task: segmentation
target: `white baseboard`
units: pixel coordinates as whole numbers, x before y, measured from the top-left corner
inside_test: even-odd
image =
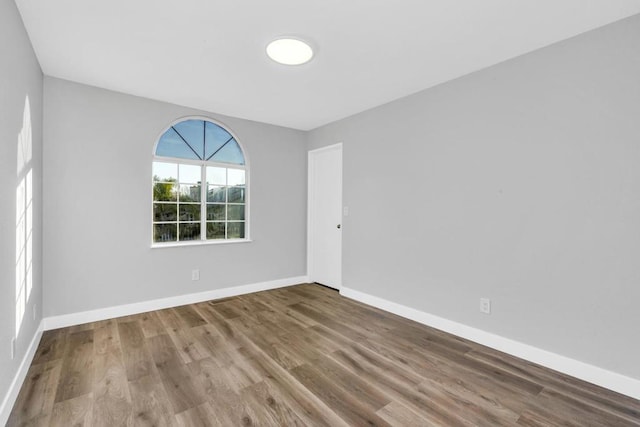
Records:
[[[5,425],[7,423],[12,409],[19,392],[28,372],[30,366],[42,336],[44,321],[41,321],[34,335],[15,375],[7,393],[4,397],[0,406],[0,425]]]
[[[526,360],[634,398],[640,400],[640,380],[636,379],[535,347],[440,317],[349,288],[343,287],[340,291],[341,295],[420,323],[452,334]]]
[[[213,290],[135,303],[109,307],[88,311],[48,317],[44,318],[44,330],[49,330],[124,316],[206,301],[284,287],[308,282],[308,278],[304,276],[297,276],[288,278]]]

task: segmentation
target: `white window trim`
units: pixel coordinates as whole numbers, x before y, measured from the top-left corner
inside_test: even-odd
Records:
[[[162,243],[152,242],[151,249],[173,248],[178,247],[192,246],[213,245],[238,244],[245,243],[250,243],[254,241],[250,239],[213,239],[211,240],[202,240],[182,241]]]
[[[154,181],[152,172],[151,175],[150,210],[148,218],[151,218],[150,227],[151,249],[189,246],[212,245],[246,243],[251,243],[250,208],[251,199],[250,190],[250,174],[249,159],[245,148],[228,126],[214,119],[204,116],[185,116],[174,121],[163,129],[156,138],[153,147],[151,166],[155,161],[162,162],[194,165],[201,166],[201,221],[201,236],[199,240],[167,242],[154,242],[154,231],[153,210],[154,206],[153,193]],[[172,157],[156,156],[157,146],[163,134],[173,126],[185,120],[204,120],[215,124],[221,127],[231,135],[242,151],[244,159],[244,165],[216,162],[204,160],[197,160]],[[244,221],[245,229],[245,237],[241,239],[206,239],[206,192],[207,188],[206,177],[206,166],[219,167],[227,169],[242,169],[245,173],[245,217]]]

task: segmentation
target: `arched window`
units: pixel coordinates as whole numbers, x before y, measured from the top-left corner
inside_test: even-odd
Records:
[[[153,244],[157,246],[181,242],[247,240],[247,196],[248,172],[244,153],[236,139],[227,129],[206,119],[187,119],[170,126],[157,141],[152,169],[153,191]]]

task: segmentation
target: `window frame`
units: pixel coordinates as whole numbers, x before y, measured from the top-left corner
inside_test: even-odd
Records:
[[[215,119],[205,116],[186,116],[175,120],[165,127],[157,136],[153,145],[150,179],[151,184],[150,199],[150,210],[148,218],[151,218],[150,225],[150,234],[151,248],[162,248],[188,246],[213,245],[243,243],[251,242],[250,231],[250,205],[251,201],[250,192],[250,173],[249,160],[246,150],[233,131],[226,125]],[[201,170],[200,211],[200,239],[180,241],[178,236],[176,241],[164,242],[154,242],[154,205],[155,201],[153,194],[154,185],[153,162],[159,162],[200,166]],[[203,160],[161,156],[156,155],[157,148],[162,136],[172,127],[186,120],[201,120],[210,122],[222,128],[231,135],[240,148],[244,159],[244,165]],[[225,239],[206,239],[206,230],[207,222],[206,217],[208,184],[206,180],[206,167],[218,167],[227,169],[239,169],[245,172],[245,189],[244,238]],[[179,202],[176,202],[178,209],[176,223],[179,223]],[[179,177],[176,184],[180,186]],[[230,206],[226,201],[225,206]],[[230,221],[225,220],[225,224]]]

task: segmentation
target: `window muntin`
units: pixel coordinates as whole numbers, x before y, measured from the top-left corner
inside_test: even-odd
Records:
[[[247,202],[247,173],[243,151],[233,136],[225,129],[210,121],[198,119],[188,119],[171,126],[160,138],[157,144],[152,168],[153,182],[153,244],[159,244],[197,241],[246,240]]]

